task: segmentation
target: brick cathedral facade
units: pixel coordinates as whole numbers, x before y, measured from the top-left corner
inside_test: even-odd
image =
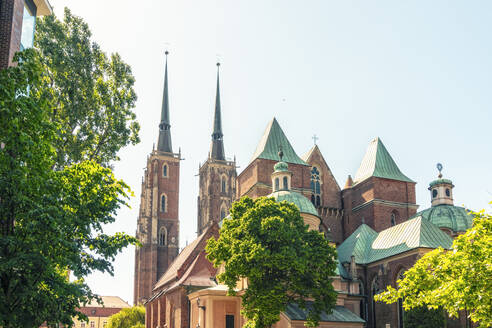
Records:
[[[299,206],[304,218],[318,222],[317,228],[338,248],[338,276],[332,280],[338,294],[336,312],[338,316],[327,316],[319,327],[402,327],[404,312],[397,304],[387,305],[374,302],[372,297],[388,285],[396,286],[396,280],[431,248],[450,247],[453,238],[471,226],[471,219],[464,209],[453,205],[451,181],[441,178],[431,183],[432,208],[417,213],[415,182],[402,173],[380,139],[372,140],[354,178],[350,177],[341,189],[317,144],[302,156],[298,156],[275,118],[270,121],[250,162],[238,176],[235,161],[226,160],[222,129],[219,77],[217,70],[217,91],[209,156],[199,168],[199,186],[197,222],[198,238],[178,253],[179,215],[178,209],[180,153],[172,153],[166,68],[158,147],[149,155],[143,181],[137,235],[142,244],[135,252],[134,304],[146,304],[146,327],[207,327],[240,328],[245,320],[239,315],[240,299],[226,296],[226,290],[214,280],[217,270],[206,260],[204,247],[208,238],[218,236],[219,228],[218,223],[227,216],[232,203],[244,195],[254,198],[273,194],[272,173],[279,160],[277,150],[282,149],[284,163],[288,163],[290,177],[289,189],[304,200]],[[275,328],[294,327],[296,322],[302,322],[285,312]],[[314,208],[314,213],[302,213],[305,202]],[[461,327],[463,322],[449,321],[448,327]]]

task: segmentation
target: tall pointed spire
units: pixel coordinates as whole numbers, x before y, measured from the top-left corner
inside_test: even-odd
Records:
[[[169,108],[168,87],[167,64],[167,59],[168,51],[165,51],[166,58],[165,69],[164,85],[162,105],[161,114],[161,120],[159,126],[159,134],[157,150],[164,152],[172,153],[172,146],[170,129]]]
[[[217,160],[225,160],[225,156],[223,140],[223,136],[221,122],[221,115],[220,94],[219,75],[219,71],[220,63],[217,63],[217,80],[216,99],[213,130],[211,146],[210,157]]]

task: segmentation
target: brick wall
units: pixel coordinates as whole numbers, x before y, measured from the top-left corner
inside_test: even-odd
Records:
[[[13,57],[18,50],[19,52],[22,30],[22,22],[23,16],[24,0],[2,0],[0,3],[0,70],[12,65]]]

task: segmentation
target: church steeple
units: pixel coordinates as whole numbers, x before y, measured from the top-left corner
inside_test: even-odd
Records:
[[[165,52],[166,57],[165,70],[164,85],[162,105],[161,114],[161,120],[159,126],[159,134],[157,150],[164,152],[172,153],[172,146],[170,129],[169,108],[168,87],[167,64],[167,59],[168,51]]]
[[[221,122],[221,111],[220,96],[219,75],[219,71],[220,63],[217,63],[217,79],[216,100],[215,109],[213,130],[211,143],[210,156],[212,159],[225,161],[225,156],[223,140],[223,136]]]

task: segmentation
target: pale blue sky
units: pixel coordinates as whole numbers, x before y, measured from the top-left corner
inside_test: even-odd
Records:
[[[444,163],[444,177],[453,179],[455,203],[475,209],[484,208],[492,196],[491,150],[492,96],[492,2],[488,1],[208,1],[50,0],[58,16],[62,16],[64,5],[87,21],[95,39],[106,52],[118,52],[133,69],[138,97],[136,113],[142,127],[140,144],[121,151],[121,162],[115,164],[116,174],[130,184],[137,196],[131,201],[132,209],[121,210],[116,223],[106,230],[135,233],[141,179],[147,156],[157,138],[163,80],[165,47],[169,49],[169,75],[171,128],[174,150],[182,149],[180,197],[181,245],[194,238],[196,229],[196,198],[198,194],[198,165],[206,159],[209,148],[215,92],[215,75],[217,55],[221,60],[221,97],[226,156],[231,158],[236,155],[239,166],[238,173],[247,165],[269,120],[275,115],[299,156],[313,145],[312,134],[319,136],[318,144],[341,187],[349,173],[354,175],[371,139],[379,135],[403,172],[416,182],[417,202],[422,210],[430,206],[427,184],[437,176],[436,162]],[[128,248],[115,261],[115,276],[95,274],[88,278],[89,285],[100,295],[117,295],[130,302],[133,298],[133,274],[134,248]]]

